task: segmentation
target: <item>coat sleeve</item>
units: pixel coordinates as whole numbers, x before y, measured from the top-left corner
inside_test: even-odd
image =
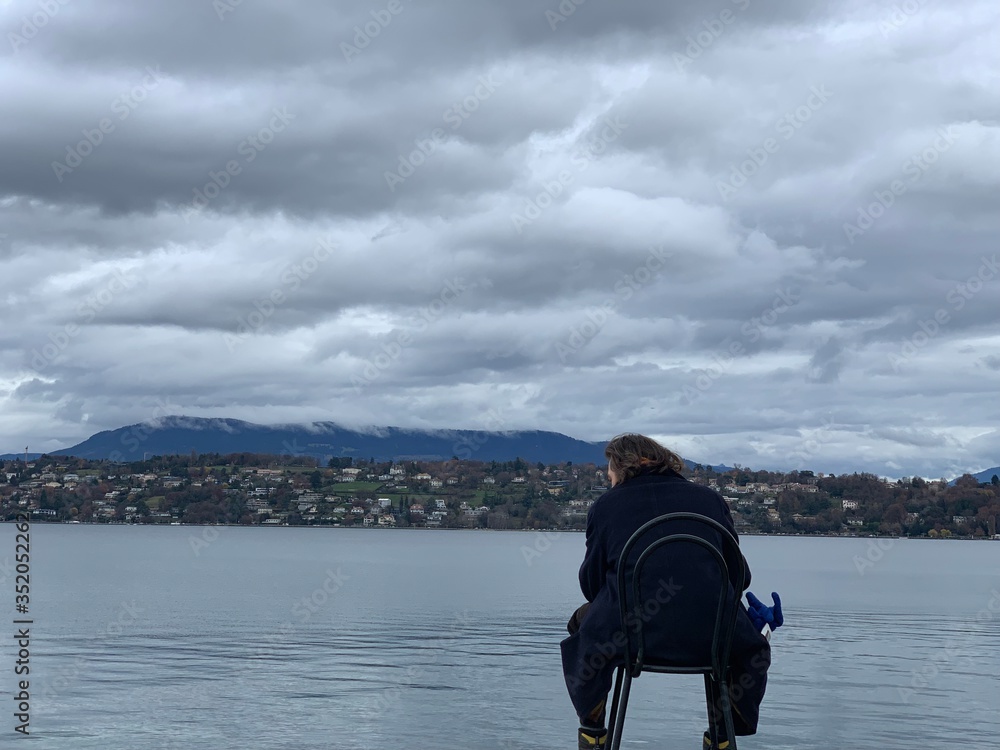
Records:
[[[739,540],[728,504],[720,494],[719,498],[722,508],[723,518],[722,523],[739,543]],[[744,585],[743,589],[744,591],[749,588],[751,580],[751,572],[745,557],[741,554],[745,571]],[[731,552],[727,551],[725,556],[727,565],[732,572],[738,565],[738,559],[734,558]],[[735,579],[735,572],[730,573]]]
[[[605,581],[608,568],[605,531],[596,517],[595,510],[597,506],[595,502],[588,513],[586,533],[586,550],[585,557],[579,572],[579,578],[582,592],[587,602],[592,602],[597,596]]]

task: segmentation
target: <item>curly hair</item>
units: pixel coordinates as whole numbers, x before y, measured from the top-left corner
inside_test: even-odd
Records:
[[[604,452],[610,467],[619,478],[619,482],[624,482],[636,476],[640,471],[651,470],[656,473],[682,472],[684,465],[682,459],[676,454],[649,437],[633,433],[626,433],[614,437],[607,445]]]

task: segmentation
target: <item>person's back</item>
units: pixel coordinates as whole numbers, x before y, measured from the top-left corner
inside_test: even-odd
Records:
[[[696,513],[718,522],[737,538],[728,506],[717,492],[689,481],[680,474],[682,464],[676,455],[644,436],[624,435],[610,442],[607,451],[612,488],[594,503],[588,516],[586,556],[580,570],[580,587],[588,603],[576,613],[568,626],[572,636],[562,642],[563,669],[570,695],[581,721],[581,746],[588,726],[598,735],[604,725],[604,706],[615,667],[625,660],[617,576],[624,545],[644,523],[669,513]],[[647,662],[705,663],[714,631],[706,618],[714,618],[719,596],[719,569],[710,551],[687,544],[672,544],[655,551],[643,568],[640,605]],[[741,606],[730,661],[734,677],[743,680],[734,692],[736,734],[753,734],[756,730],[759,703],[763,696],[770,657],[768,642],[755,628]],[[681,521],[665,526],[635,549],[624,564],[629,577],[640,553],[655,536],[688,532],[705,539],[723,553],[732,585],[741,593],[750,583],[750,572],[738,552],[726,549],[719,533],[699,524]],[[738,581],[742,561],[745,569],[743,582]]]
[[[717,560],[708,550],[690,543],[668,545],[653,552],[644,564],[639,601],[628,600],[630,607],[640,607],[647,663],[663,662],[689,665],[709,663],[721,583]],[[726,502],[710,488],[692,483],[672,470],[661,474],[646,470],[611,490],[595,504],[588,525],[592,525],[594,541],[580,570],[583,593],[605,600],[615,611],[615,616],[601,620],[602,627],[620,630],[618,575],[625,543],[647,522],[671,513],[692,513],[715,521],[737,538]],[[732,601],[737,590],[741,593],[749,586],[750,572],[738,550],[723,544],[722,535],[706,524],[684,520],[659,525],[643,534],[631,551],[625,565],[626,581],[631,580],[638,558],[653,541],[666,535],[689,534],[706,540],[723,554],[729,576],[727,601]],[[604,600],[596,606],[602,611],[606,607]],[[604,637],[611,638],[614,632],[605,632]]]

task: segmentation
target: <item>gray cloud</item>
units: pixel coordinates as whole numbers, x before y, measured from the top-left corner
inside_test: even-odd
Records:
[[[8,114],[0,123],[0,421],[10,450],[63,448],[97,431],[173,412],[274,422],[325,420],[362,424],[471,428],[496,409],[509,427],[552,429],[595,441],[627,429],[654,434],[696,460],[771,467],[939,476],[1000,464],[995,394],[1000,381],[997,177],[1000,111],[990,34],[997,10],[983,0],[899,12],[893,2],[768,2],[573,4],[534,3],[240,3],[221,16],[210,2],[182,2],[140,10],[120,0],[66,3],[31,33],[36,2],[16,0],[0,8],[0,81]]]

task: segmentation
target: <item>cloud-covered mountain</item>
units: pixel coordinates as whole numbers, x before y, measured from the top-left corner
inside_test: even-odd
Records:
[[[366,430],[349,429],[331,422],[278,425],[260,425],[233,419],[201,418],[172,416],[98,433],[77,445],[51,454],[92,459],[109,459],[126,462],[140,460],[149,455],[200,453],[250,453],[303,455],[315,457],[323,461],[333,457],[385,460],[445,460],[453,457],[476,460],[512,460],[519,457],[527,461],[550,464],[566,462],[604,464],[604,442],[595,443],[578,440],[555,432],[527,431],[424,430],[389,427],[373,427]]]
[[[603,462],[603,445],[577,440],[557,433],[540,431],[500,432],[460,430],[417,430],[383,427],[361,431],[344,428],[330,421],[296,425],[260,425],[233,419],[212,419],[173,416],[99,433],[77,445],[53,454],[93,459],[140,460],[146,455],[200,453],[252,453],[306,455],[325,460],[331,457],[346,457],[402,460],[409,459],[442,460],[454,457],[482,460],[507,460],[519,457],[532,462]]]

